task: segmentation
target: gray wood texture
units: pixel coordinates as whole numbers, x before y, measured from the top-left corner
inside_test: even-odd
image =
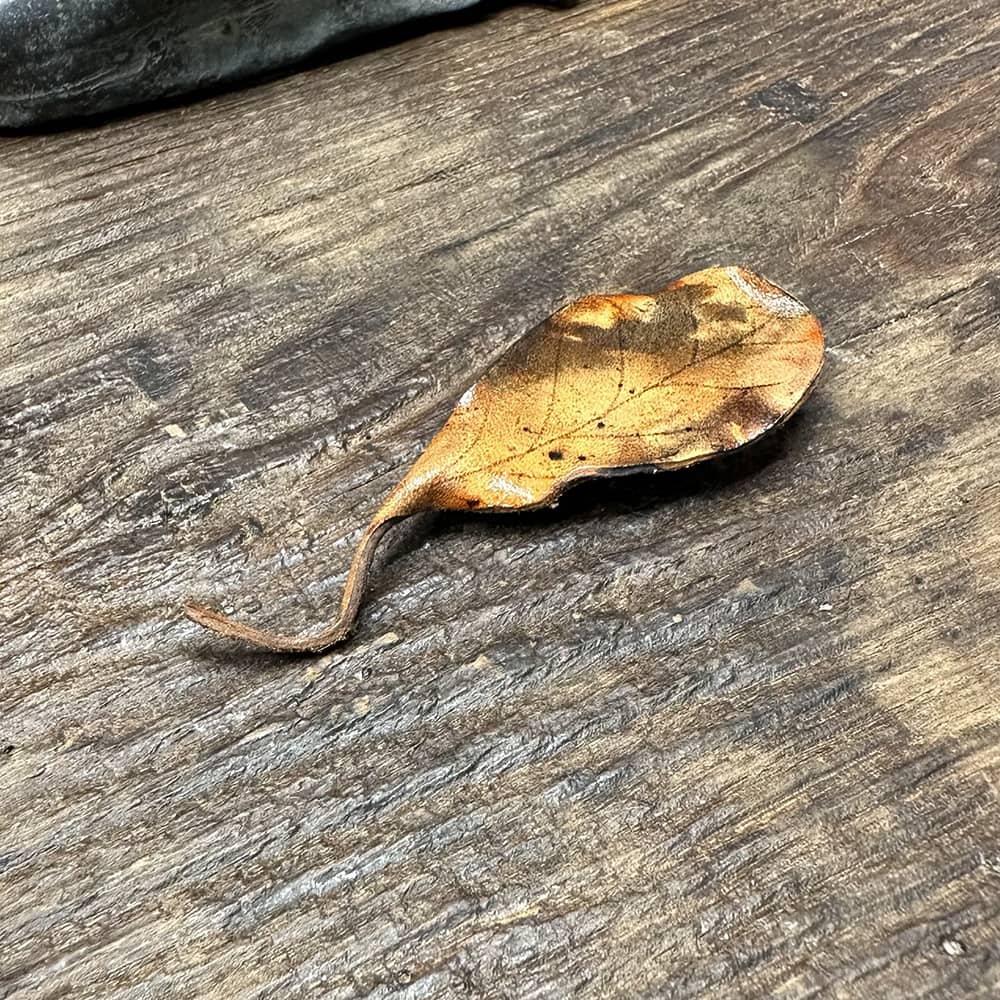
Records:
[[[998,673],[1000,336],[1000,10],[988,4],[616,0],[557,11],[522,5],[250,89],[87,129],[0,139],[1,670],[0,683],[0,996],[23,998],[823,997],[995,997],[1000,986],[1000,677]],[[710,263],[744,263],[796,293],[825,320],[830,355],[819,387],[801,414],[769,443],[716,466],[579,487],[552,514],[423,518],[391,536],[352,643],[318,659],[276,659],[218,641],[181,618],[177,603],[194,595],[266,625],[305,630],[334,615],[351,548],[368,516],[488,360],[558,305],[588,291],[646,290]]]

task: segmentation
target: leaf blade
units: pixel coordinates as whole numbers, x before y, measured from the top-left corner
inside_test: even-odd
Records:
[[[784,421],[799,408],[814,384],[824,357],[820,322],[802,303],[765,279],[742,268],[711,268],[682,278],[654,295],[588,296],[561,309],[513,345],[465,396],[406,478],[421,481],[431,507],[451,509],[521,509],[551,504],[570,483],[586,476],[614,474],[640,467],[679,468],[743,446]]]

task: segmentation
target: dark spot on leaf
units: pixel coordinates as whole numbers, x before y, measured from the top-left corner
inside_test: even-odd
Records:
[[[744,391],[734,394],[717,408],[713,416],[713,423],[717,426],[726,427],[735,422],[743,429],[744,434],[755,433],[761,428],[765,428],[775,423],[780,414],[775,408],[772,399],[761,394],[759,390],[751,387]],[[723,447],[732,446],[723,439]]]
[[[605,427],[605,423],[602,421],[598,421],[596,426],[598,427],[596,428],[602,429]]]
[[[561,460],[563,457],[563,452],[556,450],[552,450],[554,451],[549,451],[548,456],[551,460]]]
[[[525,426],[521,428],[523,432],[530,433],[530,428],[526,426]]]
[[[587,457],[588,456],[583,455],[579,455],[578,458],[579,461],[586,461]]]
[[[704,320],[724,322],[743,323],[747,322],[747,311],[745,307],[738,304],[707,303],[702,306],[702,315]]]

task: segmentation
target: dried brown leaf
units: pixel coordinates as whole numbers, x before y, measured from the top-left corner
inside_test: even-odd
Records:
[[[193,620],[220,633],[278,651],[319,651],[343,640],[354,624],[374,550],[389,524],[422,510],[521,510],[551,505],[569,484],[583,478],[643,468],[677,469],[744,446],[793,415],[811,390],[823,361],[823,339],[819,321],[804,305],[778,287],[742,267],[711,268],[680,279],[655,295],[588,296],[562,309],[514,344],[459,401],[451,416],[373,518],[355,553],[338,622],[318,636],[287,637],[245,626],[207,608],[191,605],[185,609]]]

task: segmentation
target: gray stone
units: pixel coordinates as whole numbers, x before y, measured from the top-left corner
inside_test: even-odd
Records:
[[[475,0],[195,0],[10,0],[0,5],[0,127],[21,127],[69,117],[91,115],[269,73],[369,32],[414,18],[473,7]]]

